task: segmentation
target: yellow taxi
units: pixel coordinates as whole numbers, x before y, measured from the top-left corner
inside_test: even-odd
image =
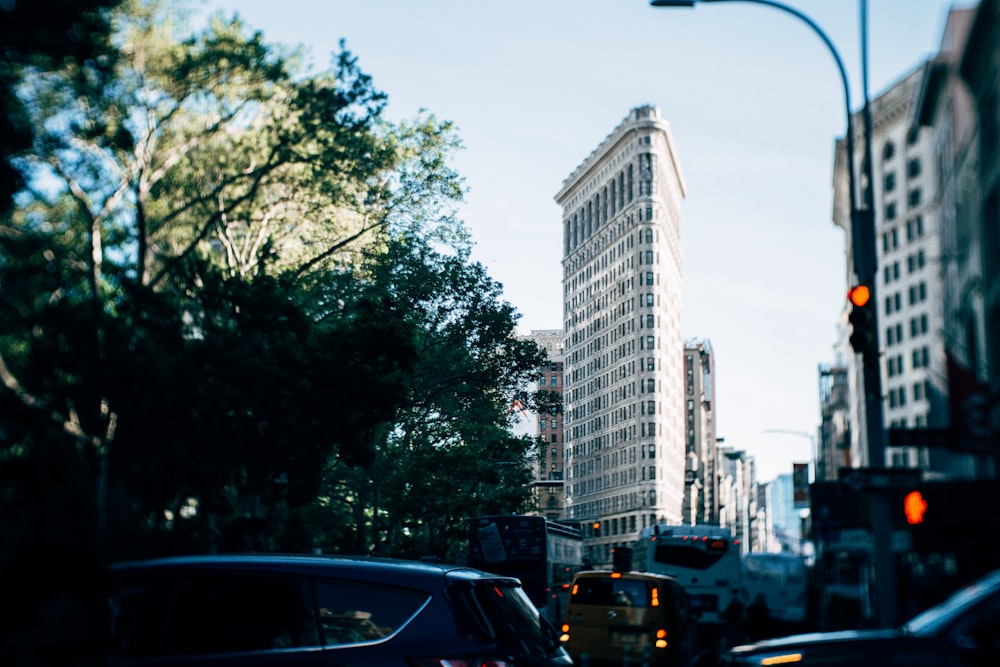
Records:
[[[576,663],[596,667],[602,664],[640,664],[674,667],[684,665],[691,658],[695,644],[695,627],[685,590],[673,577],[643,572],[593,571],[577,572],[572,583],[559,639]]]

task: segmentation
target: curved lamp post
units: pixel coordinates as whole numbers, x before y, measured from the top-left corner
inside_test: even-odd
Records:
[[[863,211],[858,206],[856,188],[854,141],[850,88],[842,59],[830,38],[810,17],[793,7],[774,0],[649,0],[652,7],[693,8],[697,3],[732,2],[746,2],[771,7],[792,15],[806,23],[820,38],[829,50],[837,65],[844,90],[847,129],[845,138],[849,173],[849,197],[854,274],[861,282],[868,286],[874,299],[876,263],[874,218],[872,197],[871,118],[868,98],[867,57],[867,0],[860,0],[863,90],[865,98],[863,113],[865,124],[865,172],[868,180]],[[871,506],[875,573],[877,585],[879,623],[884,627],[895,625],[896,607],[895,577],[891,551],[891,521],[886,497],[873,493],[869,498]],[[881,394],[881,380],[877,347],[862,353],[868,464],[880,467],[885,465],[884,421]],[[877,318],[873,317],[872,325],[877,332]]]

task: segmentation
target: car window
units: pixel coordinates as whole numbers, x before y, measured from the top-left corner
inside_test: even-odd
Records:
[[[454,584],[449,590],[449,597],[458,608],[457,613],[463,631],[471,635],[474,640],[480,643],[494,642],[518,655],[552,655],[559,647],[558,638],[550,625],[540,617],[538,610],[520,587],[483,580],[474,583],[464,582]]]
[[[576,581],[571,603],[575,604],[609,606],[650,606],[650,593],[647,582],[641,580],[623,579],[614,579],[606,577],[599,578],[581,578]]]
[[[417,614],[430,598],[429,593],[395,586],[363,584],[344,580],[325,579],[316,582],[315,589],[321,632],[326,646],[357,644],[381,640],[397,632]]]
[[[303,600],[301,583],[298,578],[235,572],[199,572],[183,574],[175,584],[176,594],[164,632],[163,655],[255,651],[299,647],[305,645],[318,645],[314,622]]]

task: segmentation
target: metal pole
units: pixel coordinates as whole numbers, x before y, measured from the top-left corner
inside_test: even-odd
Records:
[[[876,280],[877,271],[875,221],[873,196],[874,186],[872,146],[872,121],[869,95],[868,66],[868,31],[867,0],[860,0],[860,38],[862,71],[865,169],[867,184],[865,191],[865,213],[859,227],[863,246],[861,270],[857,277],[871,289],[873,334],[878,342],[879,325]],[[888,494],[876,492],[869,495],[874,557],[875,595],[878,626],[890,627],[896,624],[897,599],[895,573],[892,550],[892,526]],[[886,466],[879,346],[877,342],[862,353],[868,459],[870,466],[881,467]]]

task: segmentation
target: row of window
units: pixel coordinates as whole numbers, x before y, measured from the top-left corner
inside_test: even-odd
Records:
[[[927,301],[928,290],[926,282],[922,281],[917,284],[911,285],[908,289],[908,305],[913,306]],[[901,291],[885,296],[884,305],[885,314],[888,315],[903,309],[902,296]]]
[[[912,242],[923,237],[925,232],[924,227],[924,222],[922,216],[918,215],[906,222],[906,238],[907,242]],[[894,226],[882,233],[882,247],[883,253],[887,253],[900,247],[900,226]],[[892,219],[887,216],[887,219]]]
[[[920,314],[922,315],[910,318],[910,337],[915,338],[927,334],[929,330],[929,318],[927,314]],[[892,347],[900,344],[904,342],[904,324],[900,322],[886,328],[886,343],[887,347]]]
[[[597,516],[604,517],[613,514],[624,512],[642,506],[651,507],[656,505],[656,493],[654,489],[646,491],[635,491],[610,497],[575,504],[571,509],[573,518],[584,519]],[[648,515],[649,525],[655,525],[655,514]],[[643,528],[648,526],[643,524]]]
[[[912,254],[907,257],[907,272],[911,274],[925,268],[926,264],[925,250],[921,249],[917,252]],[[894,281],[898,281],[901,277],[900,262],[896,261],[891,264],[887,264],[883,269],[883,283],[888,284]]]
[[[569,218],[564,225],[565,231],[564,246],[567,253],[591,237],[605,224],[634,200],[634,164],[630,162],[626,167],[613,177]],[[638,188],[638,196],[646,196],[652,194],[652,185],[655,161],[653,153],[643,153],[638,156],[639,179]]]
[[[907,404],[907,386],[900,386],[888,389],[888,400],[890,408],[905,407]],[[912,384],[912,401],[917,402],[928,400],[931,393],[930,383],[929,379]]]
[[[911,350],[911,364],[913,370],[929,367],[930,363],[930,351],[928,346],[923,346]],[[889,378],[901,375],[905,372],[904,362],[904,358],[902,354],[887,357],[887,374]]]

